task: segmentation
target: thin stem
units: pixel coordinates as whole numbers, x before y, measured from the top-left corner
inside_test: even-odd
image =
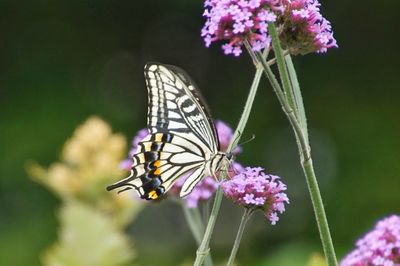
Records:
[[[242,216],[242,217],[238,230],[233,247],[228,261],[227,266],[232,266],[235,260],[236,256],[242,237],[245,227],[250,217],[251,217],[252,211],[251,209],[246,208]]]
[[[300,145],[301,151],[299,152],[303,155],[302,166],[306,179],[315,215],[324,251],[328,264],[328,265],[333,266],[337,265],[337,261],[325,211],[321,195],[315,173],[311,156],[311,151],[308,144],[308,133],[306,128],[302,127],[298,119],[289,118],[292,119],[291,124],[296,127],[296,137]],[[279,70],[284,87],[290,85],[288,71],[280,44],[279,37],[274,24],[273,23],[269,23],[268,27],[276,57]],[[292,78],[295,84],[299,95],[301,94],[296,75],[292,74]],[[304,107],[303,105],[299,108],[294,110],[297,118],[299,118],[298,113],[300,109],[304,112]],[[293,88],[289,87],[286,90],[293,92]],[[294,101],[293,93],[291,96]],[[302,104],[299,101],[298,104]],[[305,118],[305,113],[303,114]],[[298,133],[300,127],[301,129]]]
[[[300,109],[288,101],[290,100],[281,88],[274,74],[260,53],[255,53],[255,55],[263,67],[264,71],[270,82],[286,115],[287,116],[294,131],[300,152],[302,155],[301,162],[306,179],[316,219],[324,252],[329,266],[337,266],[337,261],[328,224],[321,195],[319,189],[312,162],[311,151],[308,142],[308,135],[306,129],[300,123],[298,113]],[[271,22],[268,27],[272,40],[273,47],[281,76],[282,82],[284,86],[289,86],[286,90],[293,92],[293,88],[290,86],[287,69],[284,58],[280,45],[278,35],[274,25]],[[291,75],[292,79],[297,77]]]
[[[244,129],[247,123],[250,113],[261,77],[263,71],[262,68],[258,68],[255,74],[249,93],[248,97],[245,104],[244,110],[242,114],[229,146],[228,147],[227,152],[230,153],[236,146],[240,139]],[[217,216],[219,212],[220,207],[222,198],[222,191],[219,187],[216,192],[214,202],[203,238],[199,247],[196,253],[196,259],[194,263],[195,266],[200,266],[203,262],[205,257],[209,252],[209,244],[210,240],[215,224]]]
[[[197,244],[198,245],[199,245],[201,241],[201,237],[204,231],[204,226],[198,209],[196,208],[187,208],[183,202],[181,202],[181,206],[186,220],[193,235]],[[210,254],[209,253],[205,259],[205,265],[210,266],[214,265],[213,264],[212,259]]]
[[[286,55],[285,60],[287,67],[290,79],[291,88],[293,92],[296,105],[297,117],[300,124],[302,128],[302,133],[303,131],[305,141],[307,142],[307,146],[309,147],[309,142],[307,122],[303,101],[300,88],[298,81],[296,72],[292,61],[290,55]],[[304,161],[304,155],[302,152],[301,145],[299,141],[299,138],[300,137],[296,136],[296,140],[298,147],[300,157],[302,162]]]
[[[300,147],[304,154],[304,160],[310,159],[310,150],[308,145],[308,141],[305,136],[294,112],[295,112],[288,103],[279,83],[265,59],[263,58],[261,53],[257,52],[256,55],[264,70],[264,72],[269,80],[276,94],[281,105],[283,110],[287,116],[295,132],[296,136],[298,136]]]
[[[305,112],[303,100],[299,83],[297,77],[297,76],[291,57],[288,53],[286,56],[285,54],[285,59],[290,79],[291,83],[291,85],[295,100],[298,114],[298,118],[302,126],[305,137],[308,142],[308,133],[307,120]]]
[[[196,259],[194,263],[195,266],[201,266],[205,258],[209,253],[209,244],[210,240],[215,224],[220,207],[222,199],[222,191],[220,187],[219,187],[216,192],[213,206],[207,226],[202,240],[200,245],[196,253]]]
[[[256,94],[257,90],[263,71],[261,68],[257,69],[255,74],[251,88],[246,102],[245,108],[242,114],[238,125],[232,138],[232,140],[229,146],[228,147],[227,152],[230,153],[237,145],[242,135],[242,133],[247,123],[250,113],[252,104],[253,104]]]
[[[238,144],[248,120],[251,110],[257,91],[262,74],[263,70],[259,64],[256,55],[252,54],[253,62],[257,68],[249,93],[246,103],[237,127],[233,135],[232,140],[228,146],[227,153],[231,153]],[[247,50],[251,50],[250,44],[245,39],[245,45]],[[265,50],[263,54],[260,55],[265,58],[270,50]],[[268,65],[272,65],[277,61],[273,59],[273,60],[265,63]]]
[[[325,256],[329,266],[336,266],[338,265],[332,240],[328,223],[324,207],[323,202],[314,170],[313,165],[312,158],[302,163],[302,167],[307,181],[308,189],[310,194],[315,215]]]
[[[293,91],[292,91],[288,73],[287,68],[284,62],[284,57],[283,52],[281,48],[279,38],[272,38],[272,45],[274,48],[275,58],[277,59],[278,69],[281,78],[284,94],[288,103],[293,110],[296,110],[295,100],[294,98]],[[271,36],[278,36],[278,34],[275,26],[273,23],[269,23],[268,26],[268,32],[269,32]]]

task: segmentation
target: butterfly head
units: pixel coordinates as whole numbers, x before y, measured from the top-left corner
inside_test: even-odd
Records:
[[[234,157],[235,156],[231,153],[225,153],[225,156],[226,158],[229,162],[230,163],[233,161]]]
[[[210,169],[209,172],[212,176],[216,177],[218,172],[221,171],[225,171],[223,170],[228,169],[233,159],[233,155],[231,153],[227,153],[223,152],[220,151],[214,155],[210,161],[209,168]]]

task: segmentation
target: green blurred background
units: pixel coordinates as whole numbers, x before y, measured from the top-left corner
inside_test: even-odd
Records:
[[[202,1],[171,0],[143,1],[107,0],[85,1],[1,1],[0,5],[0,209],[0,265],[40,265],[39,254],[57,239],[57,210],[60,202],[47,190],[30,179],[24,168],[26,162],[33,159],[45,165],[56,160],[64,142],[72,133],[75,127],[92,114],[100,115],[118,132],[122,132],[129,138],[139,129],[145,126],[147,102],[142,68],[147,61],[157,61],[181,66],[192,76],[206,97],[215,117],[236,126],[254,71],[248,56],[237,58],[224,56],[218,44],[206,49],[199,35],[202,24]],[[337,253],[340,258],[352,248],[354,242],[380,218],[400,211],[400,123],[399,56],[398,1],[322,1],[322,12],[331,21],[340,47],[322,55],[315,54],[294,58],[304,96],[317,172]],[[277,226],[270,226],[261,214],[253,216],[237,256],[241,265],[291,265],[281,257],[306,257],[312,252],[322,252],[307,190],[297,157],[293,135],[268,83],[263,81],[243,140],[256,134],[256,139],[245,145],[243,154],[237,160],[246,165],[262,165],[270,172],[280,175],[288,185],[288,192],[291,202]],[[178,207],[168,202],[146,207],[128,230],[134,237],[138,255],[137,262],[143,265],[175,265],[193,256],[196,248]],[[229,252],[242,210],[224,201],[212,243],[217,260],[223,260]]]

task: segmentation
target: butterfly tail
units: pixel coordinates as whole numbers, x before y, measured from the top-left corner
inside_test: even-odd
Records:
[[[131,171],[131,175],[121,180],[116,183],[110,185],[106,187],[106,190],[109,191],[120,188],[123,188],[117,192],[120,193],[127,190],[133,189],[133,188],[137,190],[138,186],[140,186],[140,182],[139,184],[134,184],[139,182],[135,182],[136,176],[134,176],[134,171]]]

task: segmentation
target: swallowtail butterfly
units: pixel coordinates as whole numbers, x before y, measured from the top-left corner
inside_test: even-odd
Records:
[[[150,63],[145,66],[144,71],[148,92],[148,117],[147,126],[150,134],[139,143],[136,154],[132,157],[133,161],[130,176],[112,185],[108,186],[107,190],[122,188],[120,192],[134,188],[141,198],[148,200],[156,199],[167,192],[178,178],[185,174],[190,173],[180,192],[181,197],[185,196],[190,193],[198,182],[205,176],[214,176],[225,163],[229,164],[232,155],[220,151],[216,129],[201,94],[187,74],[178,67],[156,63]]]

